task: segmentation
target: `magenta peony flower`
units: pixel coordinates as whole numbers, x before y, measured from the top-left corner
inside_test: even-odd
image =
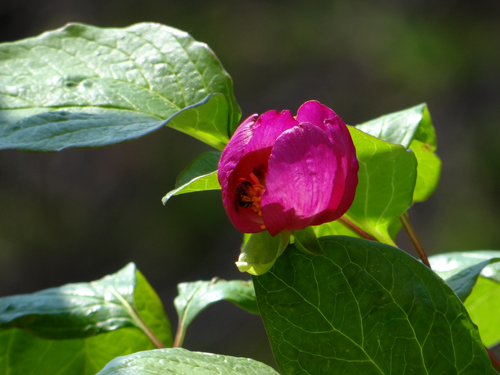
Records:
[[[218,177],[222,189],[223,203],[230,219],[237,229],[245,233],[255,233],[268,230],[272,237],[283,231],[300,230],[312,225],[318,225],[338,219],[347,211],[353,201],[358,180],[357,174],[359,167],[354,146],[348,130],[343,121],[329,108],[316,101],[310,101],[302,104],[295,119],[287,109],[281,112],[269,111],[259,116],[253,115],[246,119],[238,128],[224,150],[219,162]]]

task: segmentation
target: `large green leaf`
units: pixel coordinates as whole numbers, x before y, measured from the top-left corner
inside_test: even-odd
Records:
[[[472,270],[487,264],[485,268],[481,271],[481,276],[477,278],[472,292],[465,302],[465,306],[470,314],[472,320],[477,324],[484,344],[490,348],[500,342],[500,262],[489,264],[493,260],[500,258],[500,251],[472,251],[470,252],[456,252],[437,255],[430,257],[429,260],[434,270],[444,278],[451,277],[462,274],[464,270]]]
[[[345,217],[381,242],[390,244],[394,243],[389,230],[392,223],[411,206],[416,176],[416,160],[414,154],[408,151],[402,146],[386,142],[360,131],[353,127],[349,127],[352,136],[360,166],[358,174],[358,183],[355,198]],[[317,232],[321,230],[325,233],[324,229],[315,229]]]
[[[441,167],[441,162],[435,153],[436,149],[436,139],[435,132],[426,104],[421,104],[411,108],[386,115],[356,126],[359,129],[378,138],[394,144],[400,144],[414,152],[418,162],[417,172],[418,171],[413,200],[416,201],[424,201],[433,193],[437,186],[439,179]]]
[[[191,352],[181,348],[174,348],[172,349],[161,349],[138,353],[114,359],[100,372],[96,375],[191,375],[195,374],[218,375],[279,375],[276,371],[267,365],[251,359],[226,356],[207,353]]]
[[[250,281],[235,280],[227,281],[215,278],[211,281],[201,281],[178,284],[178,295],[174,301],[179,320],[178,325],[176,347],[182,344],[187,328],[197,315],[202,311],[214,303],[220,301],[225,300],[229,301],[251,313],[259,314],[255,299],[255,294],[252,282]]]
[[[167,124],[221,150],[238,124],[240,113],[232,92],[232,82],[211,50],[204,44],[195,41],[186,33],[160,24],[142,23],[122,29],[105,29],[79,24],[70,24],[61,29],[45,33],[37,37],[0,45],[0,148],[13,148],[36,151],[54,151],[70,147],[100,147],[138,138]]]
[[[0,299],[0,372],[13,375],[31,373],[36,369],[37,373],[79,374],[93,375],[114,357],[157,347],[159,338],[166,346],[172,346],[172,336],[169,322],[164,312],[160,299],[132,263],[122,270],[95,282],[71,284],[31,294],[7,297]]]
[[[327,257],[306,254],[290,246],[267,274],[253,278],[259,307],[276,359],[283,374],[449,374],[495,374],[478,334],[463,305],[446,283],[433,272],[415,259],[397,248],[376,242],[349,237],[333,236],[320,239]]]

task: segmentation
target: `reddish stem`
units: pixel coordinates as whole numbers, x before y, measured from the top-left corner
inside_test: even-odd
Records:
[[[431,268],[431,266],[427,256],[409,220],[407,211],[399,217],[409,237],[417,251],[423,263],[429,268]]]
[[[343,216],[339,219],[342,224],[355,232],[362,237],[369,240],[376,241],[378,241],[376,239],[367,233],[355,224]]]
[[[485,350],[486,350],[490,358],[492,365],[493,368],[498,372],[500,372],[500,361],[485,345]]]

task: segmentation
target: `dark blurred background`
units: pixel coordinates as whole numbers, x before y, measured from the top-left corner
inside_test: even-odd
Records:
[[[68,22],[81,22],[104,27],[123,27],[143,21],[159,22],[189,32],[195,39],[209,44],[233,78],[235,93],[244,117],[271,109],[297,109],[305,100],[316,99],[334,109],[349,124],[355,124],[427,101],[438,136],[438,152],[443,162],[442,176],[438,189],[431,199],[410,209],[415,228],[429,254],[455,250],[500,249],[500,122],[500,4],[497,0],[457,1],[450,0],[310,1],[269,1],[67,0],[2,0],[0,4],[0,42],[13,41],[64,26]],[[30,292],[71,282],[95,280],[134,261],[162,298],[173,327],[177,322],[172,302],[179,282],[219,277],[227,279],[248,278],[235,268],[241,236],[230,224],[221,205],[219,191],[174,197],[164,208],[159,199],[174,186],[176,176],[192,159],[210,147],[167,127],[137,141],[100,150],[69,150],[52,154],[34,154],[11,151],[0,151],[0,296]],[[184,343],[187,349],[250,357],[272,364],[273,360],[260,318],[248,314],[225,302],[206,309],[189,329]],[[401,248],[412,252],[410,243],[402,232],[397,239]]]

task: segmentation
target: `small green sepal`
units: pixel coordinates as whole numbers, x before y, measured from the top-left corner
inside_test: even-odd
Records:
[[[240,255],[236,264],[240,272],[247,272],[253,275],[259,276],[264,274],[270,270],[274,264],[276,260],[283,252],[289,243],[291,232],[287,231],[282,232],[274,237],[270,235],[268,231],[263,231],[263,232],[251,234],[248,240],[243,247]]]
[[[294,239],[294,243],[296,247],[300,250],[314,255],[318,255],[325,256],[324,251],[312,227],[307,227],[307,228],[297,231],[292,232]]]

